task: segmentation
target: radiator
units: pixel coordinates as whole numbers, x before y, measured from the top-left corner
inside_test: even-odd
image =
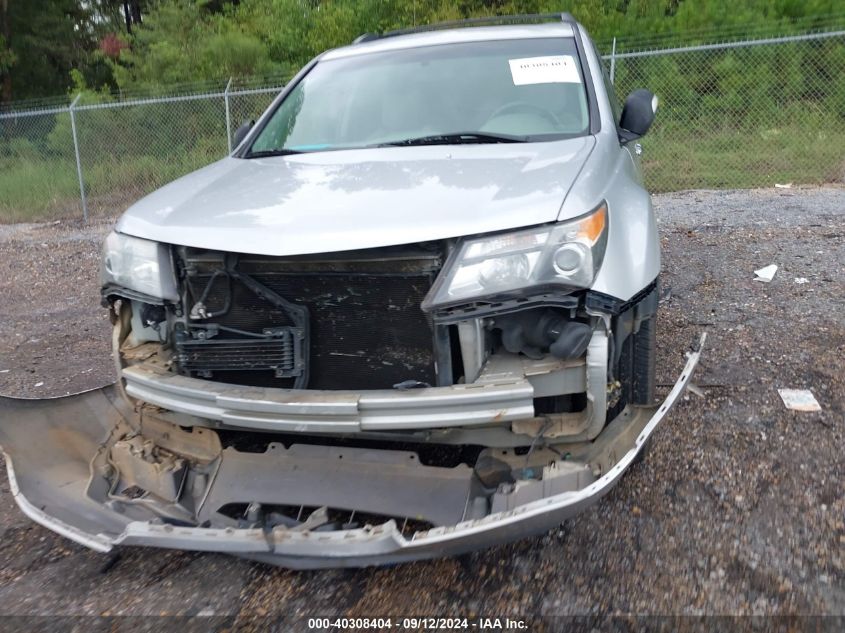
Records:
[[[333,255],[323,261],[242,256],[235,266],[237,270],[294,304],[308,309],[307,387],[311,389],[382,389],[410,380],[435,385],[432,323],[419,306],[432,284],[441,264],[439,253],[397,253],[391,250]],[[223,330],[216,336],[226,340],[220,346],[193,342],[177,352],[177,364],[183,373],[241,384],[292,387],[293,351],[281,341],[252,341],[246,334],[294,327],[284,310],[261,298],[243,283],[218,277],[207,294],[205,303],[212,314],[226,305],[226,295],[231,292],[230,310],[221,316],[196,322],[201,326],[218,325],[245,333],[238,334]],[[194,269],[187,284],[194,300],[201,296],[219,263],[199,256],[188,264]]]

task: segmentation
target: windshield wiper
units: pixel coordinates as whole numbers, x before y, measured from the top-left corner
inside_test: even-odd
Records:
[[[274,149],[272,150],[264,150],[251,152],[246,155],[245,158],[257,158],[281,156],[295,155],[305,153],[301,151],[289,149]]]
[[[378,147],[395,146],[436,145],[467,144],[508,143],[514,143],[527,142],[529,137],[503,134],[496,134],[477,132],[466,132],[462,133],[455,133],[430,135],[396,141],[381,143]]]

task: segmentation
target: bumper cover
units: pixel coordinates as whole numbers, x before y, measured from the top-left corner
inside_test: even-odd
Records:
[[[144,545],[191,550],[226,552],[293,568],[358,567],[458,554],[543,532],[584,510],[609,492],[636,457],[685,388],[699,360],[700,350],[690,354],[686,366],[664,402],[658,407],[638,408],[622,422],[630,432],[609,450],[620,457],[602,475],[579,490],[550,495],[479,519],[464,521],[445,527],[438,527],[406,537],[392,519],[378,526],[332,531],[301,530],[279,527],[270,530],[243,528],[184,527],[134,519],[90,498],[85,492],[91,477],[92,459],[112,431],[133,414],[113,387],[53,400],[23,400],[0,397],[0,444],[4,450],[12,494],[22,511],[34,521],[92,549],[105,553],[117,545]]]

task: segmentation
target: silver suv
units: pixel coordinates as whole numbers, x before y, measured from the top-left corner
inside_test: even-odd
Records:
[[[638,141],[654,119],[657,100],[647,89],[633,92],[620,110],[594,45],[583,28],[567,15],[508,18],[509,26],[449,25],[360,38],[352,45],[323,53],[301,70],[257,122],[240,128],[232,155],[155,191],[125,212],[104,244],[102,299],[110,309],[119,382],[110,388],[51,401],[2,400],[1,434],[16,500],[29,517],[101,552],[121,544],[221,551],[292,567],[360,566],[454,554],[545,531],[601,498],[629,466],[684,388],[699,357],[695,352],[663,405],[654,405],[655,317],[658,302],[659,240],[649,195],[641,183]]]

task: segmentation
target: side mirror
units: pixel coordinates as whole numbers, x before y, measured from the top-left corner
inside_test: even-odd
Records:
[[[254,125],[256,121],[252,120],[251,121],[245,122],[235,131],[233,139],[233,147],[236,147],[240,145]]]
[[[619,124],[620,129],[619,133],[620,139],[623,143],[631,141],[641,137],[646,134],[654,120],[658,105],[658,98],[650,91],[646,89],[637,89],[630,93],[625,101]]]

